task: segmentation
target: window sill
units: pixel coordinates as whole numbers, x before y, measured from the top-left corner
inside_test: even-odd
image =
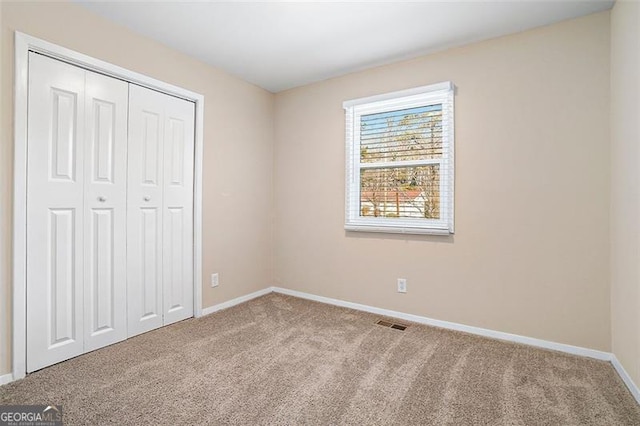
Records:
[[[397,234],[407,234],[430,235],[452,235],[453,233],[449,229],[437,228],[421,228],[413,227],[391,226],[384,226],[352,224],[345,224],[345,230],[349,231],[362,232],[390,233]]]

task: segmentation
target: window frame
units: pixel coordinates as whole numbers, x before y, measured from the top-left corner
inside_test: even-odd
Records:
[[[347,101],[342,104],[345,111],[346,178],[345,191],[345,230],[350,231],[444,235],[454,234],[454,94],[455,88],[452,82],[443,82],[426,86]],[[433,105],[442,105],[442,157],[433,159],[360,163],[360,120],[363,115],[388,112]],[[362,169],[387,169],[399,167],[424,166],[430,164],[439,164],[440,190],[440,219],[412,218],[360,217],[360,177]]]

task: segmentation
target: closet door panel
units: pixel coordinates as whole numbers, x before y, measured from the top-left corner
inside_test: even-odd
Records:
[[[85,179],[85,222],[84,226],[85,240],[84,306],[85,310],[85,351],[93,350],[125,339],[127,335],[126,324],[126,221],[127,153],[128,84],[120,80],[86,71],[86,98]]]
[[[164,205],[163,212],[164,246],[163,278],[164,290],[164,323],[169,324],[193,316],[193,192],[194,136],[195,105],[191,102],[168,96],[166,100],[164,175]]]
[[[129,123],[127,209],[127,289],[128,311],[128,335],[132,336],[163,326],[162,251],[162,222],[163,188],[162,160],[164,156],[164,95],[154,91],[131,84],[129,88]]]
[[[83,317],[83,214],[84,147],[82,139],[85,124],[84,107],[84,92],[85,74],[83,70],[34,53],[29,53],[29,85],[28,104],[29,108],[27,154],[27,248],[27,371],[31,372],[82,353],[84,336]]]

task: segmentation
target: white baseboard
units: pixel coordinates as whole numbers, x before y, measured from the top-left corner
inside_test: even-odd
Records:
[[[621,378],[635,399],[640,405],[640,389],[634,382],[617,358],[613,353],[612,355],[611,362],[614,368]]]
[[[13,374],[9,373],[10,374],[0,375],[0,385],[3,385],[9,383],[13,381]]]
[[[640,389],[634,382],[614,354],[606,352],[554,342],[482,328],[452,322],[433,319],[426,317],[340,300],[279,287],[267,287],[267,288],[203,309],[202,315],[208,315],[221,310],[229,308],[267,294],[274,292],[314,301],[403,320],[443,328],[506,341],[514,342],[527,345],[610,362],[636,400],[640,405]],[[13,374],[0,375],[0,386],[13,381]]]
[[[250,300],[267,294],[273,292],[272,286],[264,289],[251,293],[247,295],[241,296],[231,300],[202,309],[202,316],[211,314],[218,311],[232,307]]]
[[[277,287],[271,287],[274,292],[293,296],[314,301],[371,313],[384,316],[401,319],[412,322],[453,330],[460,331],[476,335],[533,346],[606,361],[611,361],[613,356],[611,353],[580,347],[559,343],[477,327],[451,322],[433,319],[426,317],[389,310],[356,303],[314,295],[294,290]]]
[[[311,294],[289,289],[276,287],[270,288],[274,292],[319,302],[385,316],[437,327],[464,332],[485,337],[493,338],[566,353],[610,362],[629,390],[636,401],[640,404],[640,389],[633,381],[615,355],[611,353],[549,341],[487,329],[410,314],[370,306]]]

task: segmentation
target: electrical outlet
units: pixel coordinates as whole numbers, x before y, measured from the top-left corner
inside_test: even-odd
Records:
[[[217,287],[219,284],[219,275],[218,273],[214,273],[212,274],[211,275],[211,287]]]
[[[403,278],[398,278],[397,281],[397,292],[402,293],[406,293],[407,291],[407,280]]]

